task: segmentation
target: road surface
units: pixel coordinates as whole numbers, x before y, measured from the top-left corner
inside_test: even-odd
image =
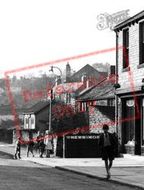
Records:
[[[0,158],[0,190],[89,190],[108,190],[106,189],[115,190],[128,190],[139,189],[126,186],[115,184],[111,182],[102,180],[98,180],[94,178],[90,178],[85,176],[80,175],[65,171],[62,171],[52,167],[42,166],[41,165],[26,161],[20,160],[4,159]]]

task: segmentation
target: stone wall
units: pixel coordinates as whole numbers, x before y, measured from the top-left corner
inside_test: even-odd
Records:
[[[108,106],[98,106],[92,107],[91,105],[89,108],[89,121],[90,129],[90,133],[100,133],[102,132],[102,128],[103,124],[108,124],[110,128],[109,132],[115,132],[115,122],[114,124],[115,118],[115,110],[113,106],[112,107]]]

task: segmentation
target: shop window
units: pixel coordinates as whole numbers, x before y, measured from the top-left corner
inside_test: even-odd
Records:
[[[126,108],[125,113],[126,119],[127,121],[125,126],[124,127],[124,135],[123,133],[124,137],[125,135],[126,143],[129,141],[136,140],[134,139],[135,137],[135,109],[134,100],[132,99],[128,100],[126,102]]]
[[[144,98],[142,101],[142,143],[144,146]]]

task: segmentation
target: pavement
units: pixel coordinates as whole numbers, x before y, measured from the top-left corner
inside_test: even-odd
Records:
[[[68,171],[76,173],[90,177],[106,180],[106,173],[104,165],[104,162],[99,158],[89,159],[91,158],[82,158],[84,159],[78,158],[75,159],[71,158],[58,158],[54,157],[48,158],[39,158],[38,154],[35,154],[35,158],[31,156],[27,158],[26,155],[26,150],[24,147],[22,150],[22,160],[27,161],[34,163],[41,164],[39,165],[54,167],[61,170]],[[110,181],[116,183],[122,184],[130,186],[138,187],[142,189],[144,189],[144,156],[137,156],[125,154],[124,157],[120,158],[116,158],[114,161],[113,166],[111,170],[111,177]],[[0,153],[2,152],[8,154],[12,156],[14,153],[14,146],[12,145],[0,144]]]

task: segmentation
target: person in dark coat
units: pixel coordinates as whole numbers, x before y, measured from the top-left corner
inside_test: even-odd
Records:
[[[21,159],[21,138],[19,136],[18,138],[15,145],[15,153],[14,158],[17,159],[19,159],[17,158]]]
[[[102,160],[106,161],[105,162],[105,166],[107,174],[107,179],[109,179],[111,177],[110,170],[112,166],[114,158],[115,158],[115,151],[117,144],[116,138],[114,134],[108,132],[109,128],[109,126],[105,124],[104,123],[103,128],[104,133],[101,134],[99,141],[99,145],[101,150],[102,156]]]
[[[45,150],[44,137],[42,135],[39,142],[39,145],[40,155],[39,155],[42,159],[43,157],[43,153],[44,155]]]
[[[29,151],[31,153],[34,158],[33,147],[34,149],[34,143],[32,139],[30,139],[27,146],[27,157],[29,157]]]
[[[40,148],[39,143],[40,145],[40,140],[41,136],[39,134],[36,138],[36,142],[34,147],[37,154],[37,151],[40,155]]]

